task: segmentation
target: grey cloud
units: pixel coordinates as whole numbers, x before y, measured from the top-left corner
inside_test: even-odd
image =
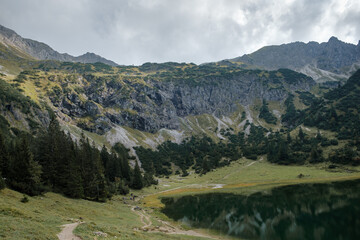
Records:
[[[251,52],[265,45],[278,44],[294,41],[326,41],[329,36],[334,35],[341,39],[345,38],[357,43],[360,35],[359,23],[360,9],[360,4],[353,4],[352,9],[347,10],[345,15],[332,16],[330,7],[336,0],[271,1],[265,0],[240,1],[236,0],[119,0],[80,0],[76,1],[68,0],[28,0],[0,0],[0,24],[13,29],[23,36],[45,42],[58,51],[78,55],[89,51],[94,52],[122,64],[141,64],[148,61],[157,62],[173,61],[201,63],[235,57]],[[317,33],[317,29],[322,29],[321,35]],[[322,24],[329,23],[325,30]]]

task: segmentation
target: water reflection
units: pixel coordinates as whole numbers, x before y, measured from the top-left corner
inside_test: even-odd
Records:
[[[270,191],[255,193],[249,196],[224,193],[218,193],[189,196],[178,198],[163,198],[162,202],[166,205],[162,212],[177,221],[181,221],[193,227],[214,229],[226,234],[243,238],[254,239],[360,239],[360,180],[354,181],[337,182],[329,184],[309,184],[295,185],[275,188]]]

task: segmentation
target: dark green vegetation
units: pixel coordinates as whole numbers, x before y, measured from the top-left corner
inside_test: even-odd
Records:
[[[360,119],[359,115],[360,109],[360,69],[346,82],[346,84],[327,93],[324,97],[326,99],[318,99],[314,101],[309,108],[305,111],[304,124],[310,126],[315,126],[321,129],[325,129],[337,132],[339,139],[358,139],[360,135]]]
[[[259,192],[246,196],[227,193],[217,193],[187,196],[174,198],[165,197],[161,201],[166,205],[162,212],[177,221],[181,221],[185,224],[199,228],[211,228],[225,234],[248,239],[358,239],[360,235],[360,223],[357,218],[360,213],[360,194],[358,190],[360,186],[360,180],[354,181],[336,182],[329,184],[302,184],[275,188],[268,192]]]
[[[115,194],[128,194],[129,188],[140,189],[144,186],[156,183],[150,174],[146,174],[146,178],[143,177],[137,164],[134,170],[131,170],[128,162],[131,158],[128,153],[128,149],[118,143],[112,148],[111,153],[105,147],[100,151],[83,135],[79,142],[74,142],[69,134],[64,133],[60,128],[59,123],[53,117],[46,131],[40,131],[34,136],[22,132],[4,139],[3,135],[0,131],[0,176],[4,177],[6,181],[1,178],[0,187],[2,188],[6,185],[14,190],[31,195],[37,195],[47,191],[57,192],[73,198],[82,198],[99,201],[103,201]],[[9,128],[6,132],[10,133]]]
[[[196,173],[204,174],[213,169],[227,165],[232,161],[239,159],[243,156],[249,159],[257,160],[260,155],[267,155],[268,161],[279,164],[294,164],[317,163],[327,161],[343,164],[359,165],[359,143],[357,142],[355,147],[352,142],[342,148],[331,152],[327,158],[323,155],[323,149],[332,146],[338,146],[338,139],[328,139],[319,133],[315,137],[311,137],[305,134],[301,128],[298,135],[293,139],[288,132],[274,132],[267,134],[268,132],[265,128],[253,125],[251,125],[250,135],[246,136],[243,131],[238,134],[225,133],[230,141],[217,143],[208,137],[194,137],[185,140],[180,144],[173,143],[168,141],[158,146],[156,151],[137,146],[136,151],[142,163],[142,166],[146,171],[153,172],[158,176],[172,174],[171,162],[177,165],[182,171],[182,175],[186,176],[189,168],[194,169]]]
[[[260,110],[259,118],[260,118],[264,119],[267,123],[272,124],[276,124],[277,122],[277,118],[269,111],[268,104],[265,100],[263,100],[263,104]]]

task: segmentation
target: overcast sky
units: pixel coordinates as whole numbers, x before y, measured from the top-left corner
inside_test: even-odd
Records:
[[[360,0],[280,0],[276,1],[266,0],[0,0],[0,24],[12,29],[22,36],[43,42],[60,52],[77,56],[87,52],[93,52],[121,64],[133,64],[137,65],[147,62],[164,62],[168,61],[201,63],[237,57],[254,51],[263,46],[299,41],[307,42],[312,41],[325,42],[333,35],[346,42],[357,44],[360,38]]]

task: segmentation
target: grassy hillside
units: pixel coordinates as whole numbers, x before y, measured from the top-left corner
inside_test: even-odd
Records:
[[[150,233],[134,230],[134,228],[140,228],[142,223],[138,215],[131,210],[131,206],[123,203],[121,198],[117,197],[106,203],[100,203],[83,200],[68,199],[58,194],[52,193],[48,193],[43,196],[33,197],[28,197],[30,202],[24,203],[21,202],[23,195],[17,192],[7,189],[0,191],[0,238],[17,240],[20,239],[57,239],[56,235],[61,231],[61,225],[68,223],[74,222],[80,218],[85,222],[75,230],[75,234],[80,236],[83,240],[95,238],[94,232],[100,231],[108,234],[107,239],[160,239],[197,239],[193,237],[180,235],[166,235],[162,233]]]
[[[360,178],[359,167],[342,167],[335,169],[329,169],[327,164],[323,164],[299,166],[281,166],[268,163],[265,159],[254,161],[241,159],[226,167],[214,170],[205,175],[200,176],[192,173],[185,178],[173,175],[168,178],[160,178],[158,186],[153,186],[134,192],[137,196],[145,198],[136,203],[127,199],[124,205],[122,197],[116,197],[105,203],[100,203],[83,200],[69,199],[54,193],[48,193],[42,196],[28,197],[29,202],[25,203],[20,202],[24,195],[6,188],[0,192],[0,238],[5,239],[55,239],[57,233],[61,232],[61,225],[73,222],[80,219],[85,222],[76,228],[75,233],[84,239],[94,239],[94,232],[100,231],[108,234],[108,239],[198,239],[202,236],[207,236],[212,233],[201,230],[191,231],[182,230],[180,223],[171,222],[159,211],[162,205],[159,199],[163,196],[176,196],[217,191],[224,192],[235,192],[241,194],[248,194],[281,185],[314,182],[322,182]],[[170,225],[181,234],[165,234]],[[133,206],[141,206],[145,211],[132,211]],[[299,178],[299,174],[303,174],[305,177]],[[148,228],[143,226],[152,223]],[[151,232],[157,230],[161,232]],[[190,236],[184,234],[197,235]]]
[[[341,180],[356,178],[360,178],[360,167],[343,166],[335,169],[329,169],[329,163],[314,164],[298,166],[288,166],[273,164],[269,163],[263,156],[260,160],[254,161],[243,158],[237,161],[232,162],[227,166],[213,170],[205,175],[200,176],[191,172],[189,176],[185,177],[175,176],[168,178],[161,179],[159,185],[156,190],[152,188],[147,188],[141,191],[145,195],[144,204],[149,207],[161,207],[162,205],[159,200],[162,196],[191,194],[212,191],[231,192],[235,192],[243,194],[247,194],[281,185],[295,184],[313,182],[317,182]],[[304,176],[299,178],[300,173]],[[160,193],[154,194],[155,190]]]

